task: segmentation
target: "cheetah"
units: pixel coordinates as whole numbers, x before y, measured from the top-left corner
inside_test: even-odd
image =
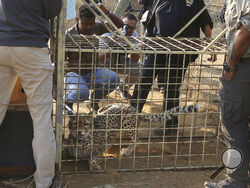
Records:
[[[153,114],[147,114],[140,116],[136,116],[136,109],[132,106],[128,104],[120,103],[116,103],[104,107],[98,110],[97,115],[85,116],[79,113],[79,116],[72,116],[69,122],[69,127],[70,133],[67,142],[68,145],[76,145],[78,142],[78,149],[76,152],[76,146],[72,147],[65,147],[63,152],[67,152],[71,157],[75,157],[77,155],[77,159],[84,159],[89,160],[90,168],[91,169],[101,170],[101,157],[106,149],[105,144],[109,144],[113,143],[116,138],[124,132],[130,138],[132,143],[126,148],[123,148],[120,152],[120,156],[130,156],[134,152],[135,144],[133,143],[137,143],[136,136],[136,128],[138,124],[137,118],[138,119],[157,121],[170,120],[179,113],[186,113],[197,112],[200,108],[199,104],[172,108],[163,114],[151,115]]]

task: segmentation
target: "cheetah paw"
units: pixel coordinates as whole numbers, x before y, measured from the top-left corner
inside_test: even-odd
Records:
[[[90,170],[90,171],[95,170],[101,170],[102,169],[100,165],[98,164],[96,160],[92,160],[89,162]]]

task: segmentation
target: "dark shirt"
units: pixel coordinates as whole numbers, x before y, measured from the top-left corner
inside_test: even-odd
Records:
[[[154,26],[156,26],[157,32],[157,36],[166,37],[170,36],[174,36],[186,23],[202,9],[205,5],[203,0],[193,0],[193,3],[189,0],[190,4],[187,5],[186,0],[158,0],[158,3],[155,3],[152,9],[152,17],[148,25],[149,34]],[[213,25],[210,15],[206,9],[194,22],[179,35],[181,37],[200,37],[200,27],[204,31],[205,25],[209,25],[212,29]]]
[[[101,23],[100,22],[96,22],[95,25],[95,27],[92,31],[91,36],[92,34],[101,35],[105,33],[108,32],[108,31],[105,26]],[[76,24],[71,28],[69,28],[66,32],[70,34],[76,34],[80,35],[80,33],[78,29],[78,25]]]
[[[47,47],[47,43],[49,38],[50,31],[49,20],[53,18],[58,15],[61,9],[62,5],[62,0],[0,0],[0,46],[14,46],[37,47]]]
[[[92,67],[97,65],[98,56],[96,53],[94,57],[92,52],[84,52],[82,53],[81,54],[81,59],[80,74],[81,76],[85,76],[86,74],[91,73],[94,67]],[[66,52],[66,58],[68,69],[69,71],[66,72],[74,72],[78,74],[79,74],[79,53],[73,52]],[[101,35],[107,32],[107,30],[103,24],[99,22],[96,22],[96,24],[95,28],[92,33],[92,34]],[[73,35],[80,35],[77,24],[76,25],[66,31],[66,33]]]

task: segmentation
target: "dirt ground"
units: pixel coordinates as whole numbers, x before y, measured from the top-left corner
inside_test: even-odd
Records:
[[[136,188],[203,188],[204,181],[210,181],[209,176],[214,170],[193,170],[191,171],[153,171],[131,172],[123,172],[119,173],[115,171],[107,171],[104,173],[82,174],[63,175],[63,181],[65,184],[65,188],[129,188],[127,187]],[[30,181],[30,179],[16,185],[15,188],[26,188]],[[12,186],[5,186],[1,181],[10,181],[10,179],[6,178],[4,179],[0,179],[0,188],[9,188]],[[214,181],[218,181],[226,177],[224,170]],[[11,181],[17,181],[22,180],[21,178],[15,178]]]
[[[203,188],[204,181],[209,181],[209,176],[214,170],[204,170],[200,171],[196,170],[190,171],[166,171],[134,172],[135,173],[129,172],[124,172],[120,173],[113,171],[108,172],[101,174],[89,174],[65,175],[63,179],[67,182],[68,188],[129,188],[127,187],[136,188]],[[225,174],[223,173],[215,179],[218,180],[225,178]]]

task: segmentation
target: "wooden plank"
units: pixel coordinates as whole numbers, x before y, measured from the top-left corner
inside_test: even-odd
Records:
[[[11,167],[0,167],[0,177],[5,177],[22,176],[26,176],[31,174],[35,172],[36,167],[34,166],[15,166]]]
[[[23,90],[22,89],[22,85],[19,77],[18,79],[12,93],[9,104],[8,109],[11,110],[24,111],[28,110],[27,102],[27,98]]]

